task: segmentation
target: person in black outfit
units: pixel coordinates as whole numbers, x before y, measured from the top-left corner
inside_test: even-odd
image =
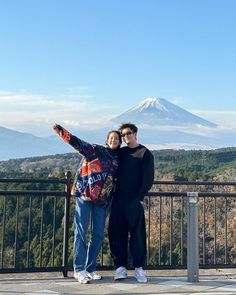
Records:
[[[119,152],[120,156],[116,188],[112,203],[110,216],[108,233],[111,253],[116,268],[114,280],[126,279],[127,275],[128,242],[129,244],[135,270],[134,274],[138,282],[148,282],[143,268],[146,257],[146,232],[144,211],[142,201],[153,183],[154,177],[154,161],[152,153],[144,146],[137,143],[137,134],[138,128],[133,124],[127,123],[121,125],[119,130],[123,139],[127,146],[121,148]],[[130,239],[128,240],[128,234],[130,234]]]

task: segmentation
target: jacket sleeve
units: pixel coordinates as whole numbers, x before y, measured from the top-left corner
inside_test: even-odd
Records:
[[[139,194],[139,200],[142,201],[152,186],[154,181],[154,158],[152,154],[149,150],[145,150],[147,151],[144,153],[142,165],[143,167],[143,173],[142,182]]]
[[[82,140],[75,136],[71,134],[71,133],[61,126],[56,124],[53,128],[55,133],[64,141],[70,145],[78,152],[87,158],[89,158],[95,156],[95,151],[93,146],[87,142]]]

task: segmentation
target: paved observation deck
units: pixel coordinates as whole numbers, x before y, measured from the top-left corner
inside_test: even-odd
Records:
[[[99,281],[93,281],[88,284],[84,285],[79,284],[72,276],[70,271],[67,278],[63,278],[62,274],[58,273],[42,273],[0,274],[0,295],[44,295],[75,294],[127,294],[172,295],[176,294],[187,295],[196,294],[207,295],[211,294],[222,295],[236,295],[236,269],[202,270],[199,273],[199,282],[192,283],[187,281],[187,270],[147,270],[148,283],[138,283],[133,276],[133,271],[128,271],[128,279],[114,282],[113,277],[113,271],[100,271],[104,278]]]

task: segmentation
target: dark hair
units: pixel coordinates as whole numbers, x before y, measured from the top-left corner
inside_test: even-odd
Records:
[[[135,125],[129,122],[127,123],[122,123],[122,125],[118,128],[120,129],[118,129],[121,134],[122,132],[122,130],[128,128],[129,128],[133,131],[131,132],[137,133],[138,131],[138,127]]]
[[[112,130],[108,132],[106,141],[106,145],[108,145],[108,140],[111,133],[116,133],[117,134],[119,139],[120,145],[122,144],[122,140],[120,132],[117,130]]]

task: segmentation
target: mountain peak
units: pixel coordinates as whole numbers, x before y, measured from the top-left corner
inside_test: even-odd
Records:
[[[159,99],[155,97],[148,97],[144,99],[141,103],[149,105],[153,105],[157,103],[158,101],[159,103]]]
[[[139,104],[128,111],[128,112],[132,111],[131,112],[135,111],[138,112],[142,112],[146,109],[151,108],[158,109],[165,112],[168,112],[168,110],[165,106],[164,103],[166,100],[162,98],[151,97],[147,97],[139,103]]]

